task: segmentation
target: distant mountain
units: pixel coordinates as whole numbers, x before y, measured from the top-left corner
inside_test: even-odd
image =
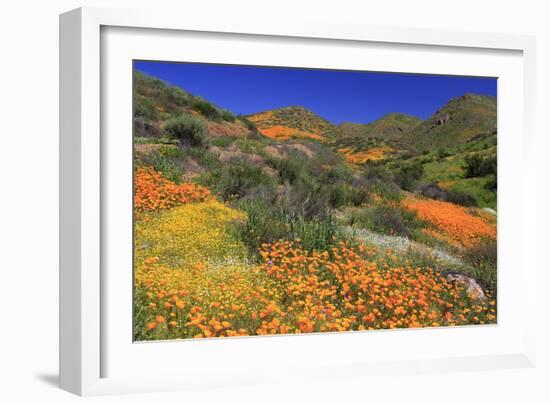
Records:
[[[422,119],[414,116],[398,113],[390,113],[368,124],[362,124],[347,122],[341,124],[340,127],[346,136],[354,137],[373,138],[378,138],[390,140],[399,140],[403,138],[404,134],[408,133],[415,127],[422,123]]]
[[[290,106],[282,108],[258,113],[246,116],[247,119],[255,123],[260,133],[267,137],[281,141],[293,139],[309,139],[321,142],[328,142],[332,141],[342,134],[341,129],[313,112],[301,106]]]
[[[437,149],[466,143],[477,136],[496,131],[497,122],[497,105],[495,97],[475,94],[466,94],[462,96],[451,99],[448,103],[436,111],[434,115],[411,130],[406,137],[411,146],[420,151]]]

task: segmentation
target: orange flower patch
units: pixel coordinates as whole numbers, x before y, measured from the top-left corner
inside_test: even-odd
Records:
[[[339,152],[344,155],[345,159],[349,162],[357,165],[366,163],[368,161],[374,161],[384,159],[388,153],[391,153],[395,151],[393,148],[386,146],[382,147],[377,147],[373,148],[363,151],[355,151],[350,148],[341,148],[337,150]]]
[[[407,210],[415,211],[421,219],[430,222],[435,226],[437,230],[428,230],[429,234],[441,240],[446,241],[455,246],[459,246],[469,248],[476,245],[481,241],[485,239],[497,240],[496,224],[490,222],[488,218],[482,215],[478,216],[472,215],[467,208],[453,204],[453,203],[427,199],[422,199],[409,196],[404,199],[402,203]]]
[[[289,126],[274,125],[274,126],[263,128],[259,128],[259,131],[265,136],[276,140],[283,141],[288,140],[294,138],[307,138],[322,141],[324,138],[317,133],[313,132],[308,132],[294,128],[288,127]]]
[[[210,191],[204,187],[191,183],[177,184],[165,178],[151,167],[141,167],[136,170],[135,182],[134,203],[136,211],[149,211],[161,209],[169,209],[179,204],[202,201],[210,197]]]
[[[496,319],[495,303],[491,297],[481,302],[472,298],[464,288],[448,281],[445,276],[429,268],[419,268],[409,263],[392,267],[388,265],[394,256],[390,254],[377,259],[375,251],[363,245],[352,247],[346,243],[340,243],[329,251],[309,252],[300,247],[298,243],[281,241],[262,245],[260,252],[263,263],[255,267],[238,268],[222,267],[200,273],[163,267],[153,262],[139,269],[136,277],[139,294],[146,298],[143,321],[154,325],[145,325],[144,338],[151,339],[222,337],[295,333],[326,332],[494,323]],[[167,322],[163,318],[171,318],[175,323]]]
[[[272,111],[266,111],[268,112],[264,112],[253,115],[248,117],[249,120],[255,123],[260,123],[266,121],[272,120],[274,119],[274,115]]]

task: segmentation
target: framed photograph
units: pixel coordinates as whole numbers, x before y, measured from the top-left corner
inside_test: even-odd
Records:
[[[238,21],[215,22],[154,11],[84,8],[61,15],[60,268],[60,380],[62,388],[83,395],[247,385],[352,376],[528,367],[534,365],[534,324],[525,312],[534,312],[534,259],[533,158],[534,39],[524,36],[366,27],[310,22],[296,26]]]

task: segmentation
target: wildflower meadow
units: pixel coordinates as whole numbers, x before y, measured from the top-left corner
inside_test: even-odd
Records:
[[[335,123],[300,105],[246,114],[235,113],[139,70],[134,71],[134,136],[133,215],[134,341],[279,335],[497,324],[497,249],[496,98],[490,95],[465,93],[452,98],[425,118],[392,112],[367,123]],[[342,119],[352,117],[353,105],[342,99]],[[283,69],[266,76],[273,80],[291,73]],[[338,83],[340,71],[323,74]],[[345,80],[362,80],[363,75],[349,75]],[[185,77],[186,63],[175,67]],[[433,91],[444,91],[445,85],[437,85]],[[138,65],[146,69],[148,61]]]

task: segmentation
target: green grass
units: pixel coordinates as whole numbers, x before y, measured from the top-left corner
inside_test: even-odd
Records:
[[[458,156],[452,156],[441,160],[431,162],[424,164],[424,173],[421,179],[422,182],[429,183],[436,183],[440,181],[454,180],[462,178],[464,170],[463,169],[464,160]]]
[[[491,138],[478,142],[469,143],[466,147],[468,151],[459,153],[446,158],[436,159],[436,153],[432,153],[426,156],[421,157],[431,161],[424,164],[424,172],[419,182],[426,183],[436,183],[450,181],[455,182],[447,189],[457,191],[471,196],[476,200],[478,207],[489,207],[496,210],[497,200],[496,193],[485,188],[490,179],[490,175],[482,177],[470,178],[464,178],[465,174],[464,167],[465,163],[464,156],[468,155],[470,151],[477,151],[483,156],[490,156],[496,152],[496,148],[488,145],[493,141]],[[483,144],[488,144],[486,148]],[[420,157],[414,158],[419,159]]]
[[[138,136],[134,137],[134,144],[157,144],[172,145],[176,145],[180,142],[176,139],[174,139],[166,136],[158,138],[159,137],[136,137]]]
[[[262,243],[270,243],[282,240],[288,240],[300,243],[302,247],[308,250],[329,250],[340,238],[335,220],[330,214],[321,219],[307,220],[303,212],[291,212],[282,205],[274,205],[262,199],[255,200],[245,200],[238,203],[238,207],[247,213],[248,219],[244,222],[236,223],[234,228],[237,238],[247,246],[252,257],[257,257],[257,253]]]
[[[450,188],[470,195],[475,198],[479,207],[488,207],[496,210],[497,204],[497,196],[495,192],[488,191],[485,187],[491,178],[487,176],[488,177],[460,179]]]
[[[398,206],[391,205],[377,204],[377,205],[356,209],[351,209],[347,211],[347,216],[343,221],[345,225],[355,226],[359,228],[367,229],[373,232],[386,235],[407,237],[413,239],[419,230],[426,225],[420,220],[419,220],[415,213],[405,210]]]
[[[225,148],[234,143],[235,139],[232,137],[217,137],[210,140],[210,144],[214,146]]]
[[[220,165],[217,169],[210,171],[201,179],[206,186],[213,190],[213,192],[226,201],[245,197],[252,191],[260,187],[273,188],[275,185],[275,180],[264,172],[260,167],[251,164],[245,161],[233,161],[229,163]]]
[[[185,172],[185,162],[190,157],[194,158],[198,164],[208,170],[212,170],[216,169],[221,165],[217,158],[210,153],[206,152],[202,149],[196,148],[187,148],[183,149],[172,145],[166,145],[148,154],[141,155],[137,156],[136,164],[141,165],[150,165],[169,179],[177,183],[180,183]]]

